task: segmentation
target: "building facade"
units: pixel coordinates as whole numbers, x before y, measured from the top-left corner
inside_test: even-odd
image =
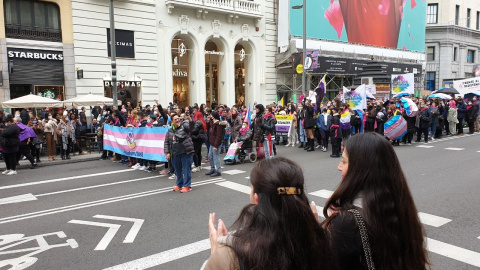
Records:
[[[117,61],[117,86],[123,86],[118,92],[118,99],[124,102],[130,101],[135,105],[142,101],[143,105],[151,104],[157,99],[164,105],[173,100],[183,106],[195,103],[209,105],[213,101],[230,105],[274,101],[276,94],[275,86],[276,20],[277,3],[273,0],[249,1],[245,0],[114,0]],[[17,0],[3,0],[4,22],[0,31],[0,60],[3,78],[0,88],[2,101],[30,93],[46,95],[62,100],[89,93],[112,97],[110,47],[109,0]],[[38,26],[35,8],[45,4],[45,18],[54,18]],[[32,13],[29,20],[23,12],[27,2]],[[32,29],[39,33],[31,37]]]
[[[313,59],[305,70],[307,74],[307,91],[315,89],[321,79],[325,76],[327,84],[327,98],[332,99],[345,87],[354,87],[362,82],[366,84],[375,84],[378,98],[386,99],[390,97],[391,85],[385,78],[390,78],[394,74],[414,73],[416,91],[420,92],[424,85],[425,51],[425,23],[426,3],[421,1],[390,1],[389,5],[381,5],[382,1],[307,0],[306,37],[306,54],[308,58]],[[279,54],[276,60],[277,72],[277,89],[278,99],[288,100],[299,96],[302,92],[301,74],[297,70],[298,65],[302,63],[303,39],[303,23],[302,0],[280,0],[279,17],[284,19],[279,23],[278,38]],[[373,65],[373,74],[369,65]],[[363,72],[366,66],[369,72]],[[365,75],[364,81],[360,80]]]
[[[473,70],[475,65],[479,63],[478,57],[478,53],[480,49],[480,6],[476,3],[471,1],[455,0],[429,0],[427,8],[426,43],[427,62],[426,71],[426,90],[434,90],[446,86],[452,86],[454,80],[458,80],[473,77]]]
[[[32,93],[62,100],[70,93],[75,93],[75,74],[72,16],[72,10],[70,1],[59,0],[45,1],[21,0],[2,0],[0,7],[3,16],[0,22],[0,102]]]

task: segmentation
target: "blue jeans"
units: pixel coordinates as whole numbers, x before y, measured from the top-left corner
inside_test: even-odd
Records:
[[[265,155],[265,159],[272,159],[274,155],[273,154],[273,140],[268,140],[266,139],[263,144]],[[271,150],[272,148],[272,152]]]
[[[191,187],[191,165],[193,161],[193,155],[191,154],[182,154],[180,155],[173,155],[172,162],[175,170],[175,174],[177,178],[176,183],[177,187]]]
[[[303,143],[307,141],[306,137],[306,133],[305,130],[301,124],[300,122],[299,132],[300,130],[299,134],[300,132],[300,142]]]
[[[432,123],[430,127],[431,128],[430,132],[432,137],[434,137],[436,133],[436,124],[435,119],[434,117],[430,118],[432,119]]]
[[[226,153],[228,151],[229,145],[229,137],[227,138],[225,138],[222,143],[221,145],[221,149],[224,149]]]
[[[220,172],[221,166],[219,153],[220,147],[215,151],[213,145],[210,145],[210,147],[208,155],[210,163],[211,168],[212,172],[214,170],[218,172]]]

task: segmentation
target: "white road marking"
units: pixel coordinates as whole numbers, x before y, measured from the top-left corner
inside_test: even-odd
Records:
[[[121,201],[149,196],[158,194],[162,193],[171,192],[173,187],[169,187],[148,191],[142,192],[99,200],[83,203],[61,207],[54,208],[35,212],[2,218],[0,220],[0,224],[2,224],[43,216],[85,208],[106,204]],[[192,183],[192,187],[200,186],[220,182],[225,180],[221,178],[217,178],[198,182]]]
[[[122,217],[103,215],[95,215],[94,218],[110,219],[112,220],[127,221],[132,222],[134,223],[131,228],[124,240],[123,243],[133,243],[134,240],[144,222],[144,220],[143,219],[139,219]]]
[[[143,178],[128,180],[123,181],[97,185],[79,188],[72,189],[59,191],[46,193],[35,195],[37,197],[47,196],[52,195],[71,192],[101,187],[114,185],[132,182],[140,181],[157,178],[165,177],[167,175],[157,175],[155,176],[147,177]]]
[[[244,177],[247,179],[250,179],[249,175],[248,177]],[[479,152],[480,152],[480,151],[479,150]]]
[[[433,239],[426,237],[427,246],[427,250],[452,259],[465,263],[478,267],[480,267],[480,253],[479,253],[462,248]]]
[[[94,250],[105,250],[121,226],[122,225],[106,223],[94,222],[79,220],[72,220],[67,223],[71,223],[84,225],[97,226],[109,228],[107,232],[103,237]]]
[[[466,148],[445,148],[445,150],[457,151],[461,151],[465,149]]]
[[[333,193],[333,191],[330,191],[328,190],[323,189],[321,190],[309,193],[311,195],[327,199],[330,198]]]
[[[422,148],[432,148],[435,146],[422,145],[417,146],[415,147]]]
[[[231,170],[222,172],[224,174],[233,175],[245,173],[247,171],[237,170]]]
[[[36,196],[30,193],[29,194],[25,194],[16,196],[9,197],[0,199],[0,205],[16,203],[22,202],[31,201],[37,200]]]
[[[231,189],[238,191],[243,193],[250,194],[251,190],[252,189],[248,186],[244,185],[229,181],[223,181],[225,182],[215,183],[218,185]]]
[[[134,171],[134,169],[125,169],[127,170],[123,170],[111,171],[105,172],[92,174],[69,177],[55,179],[39,181],[37,182],[32,182],[21,184],[12,185],[6,186],[2,186],[1,185],[0,190],[15,188],[28,186],[44,184],[63,181],[67,181],[76,179],[87,178],[92,178],[96,176],[100,176],[114,174],[126,172],[130,171]]]
[[[163,264],[201,252],[210,249],[210,239],[205,239],[200,241],[196,242],[172,249],[155,254],[131,261],[104,269],[105,270],[127,270],[134,269],[138,270],[142,269],[146,269]]]
[[[426,225],[432,226],[437,228],[446,224],[447,223],[451,222],[453,220],[445,218],[433,215],[427,213],[419,212],[418,215],[421,222],[422,223]]]

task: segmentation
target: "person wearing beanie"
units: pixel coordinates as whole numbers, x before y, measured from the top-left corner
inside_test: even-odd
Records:
[[[216,177],[221,175],[220,168],[221,170],[220,155],[220,147],[223,141],[225,134],[225,129],[227,122],[225,121],[220,121],[220,117],[217,111],[213,111],[210,115],[209,120],[210,124],[208,140],[209,140],[210,146],[208,153],[209,163],[210,161],[211,170],[205,174],[212,177]]]
[[[340,156],[341,145],[342,137],[342,131],[340,127],[340,118],[339,109],[337,108],[332,108],[331,110],[333,115],[332,116],[331,124],[330,129],[330,134],[332,146],[332,155],[330,155],[330,157],[335,158],[339,158]]]

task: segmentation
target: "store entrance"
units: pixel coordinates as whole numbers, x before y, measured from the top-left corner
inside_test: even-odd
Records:
[[[210,41],[206,43],[205,50],[205,65],[206,87],[206,100],[208,106],[212,107],[212,103],[218,104],[219,97],[218,84],[218,73],[219,59],[221,52],[218,51],[217,45],[214,42]]]
[[[189,51],[188,44],[181,37],[177,36],[172,41],[171,47],[172,65],[173,87],[173,102],[177,104],[182,107],[185,107],[189,105],[190,98],[189,91]]]
[[[235,104],[239,107],[245,105],[245,76],[246,72],[245,68],[246,56],[246,52],[243,46],[239,44],[235,48]]]

